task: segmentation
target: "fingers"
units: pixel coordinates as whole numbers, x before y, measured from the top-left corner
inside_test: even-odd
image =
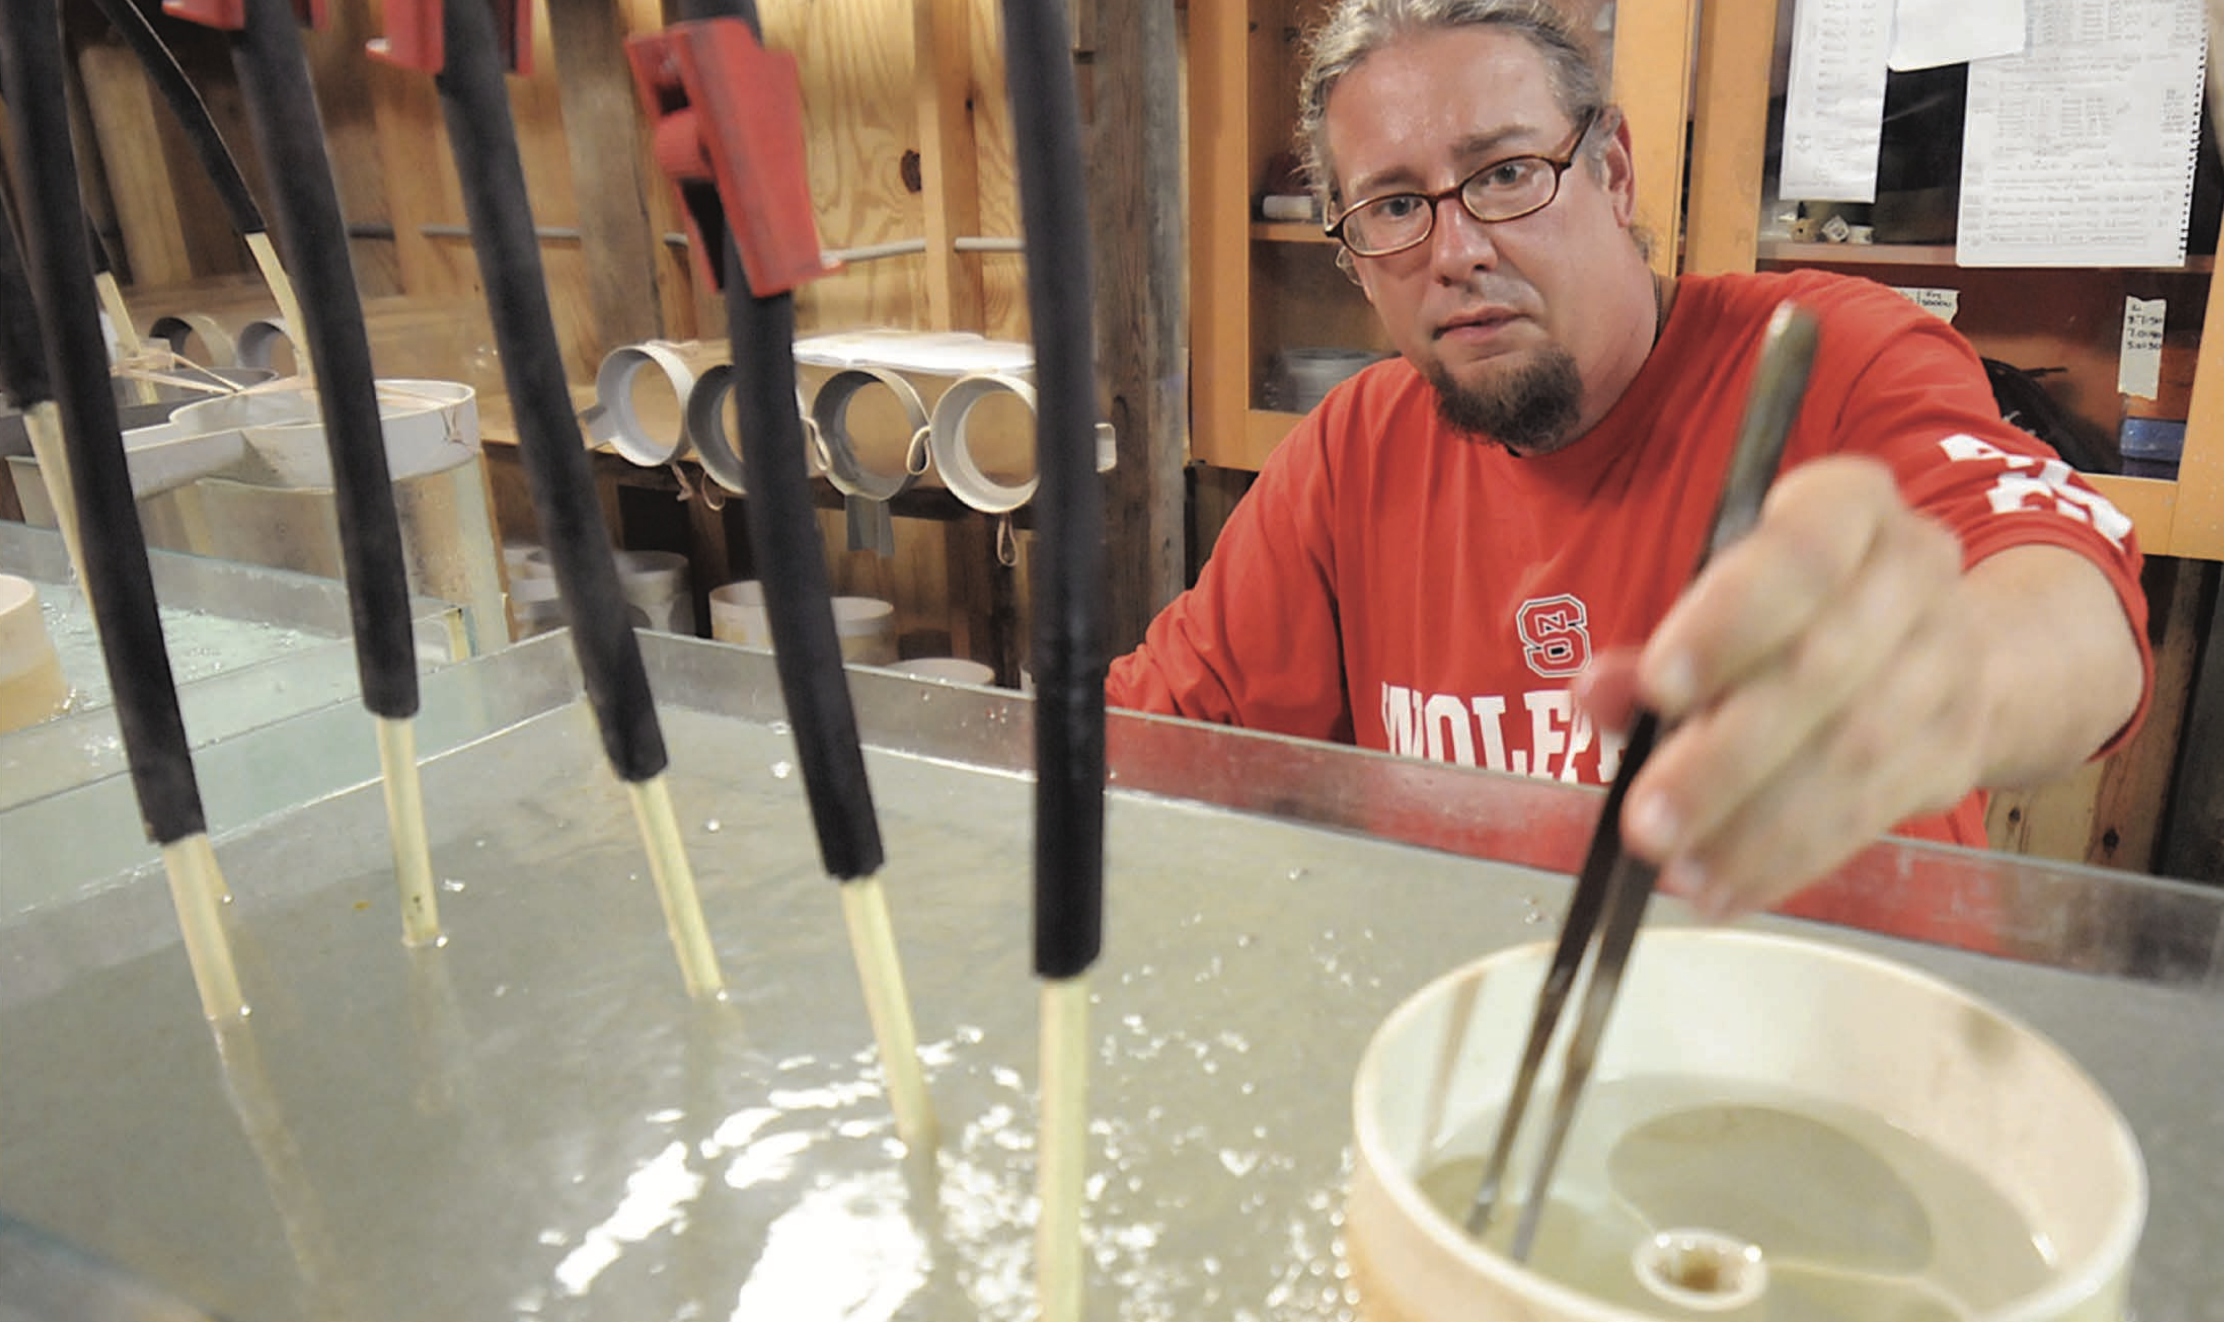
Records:
[[[1572,691],[1575,701],[1600,729],[1626,733],[1634,724],[1639,704],[1637,671],[1638,657],[1634,650],[1611,650],[1595,655],[1590,666],[1573,681]]]
[[[1906,816],[1948,808],[1972,783],[1976,715],[1944,666],[1927,666],[1896,671],[1881,681],[1874,700],[1844,711],[1815,742],[1813,754],[1796,760],[1761,785],[1711,832],[1671,854],[1661,877],[1662,888],[1688,897],[1699,915],[1719,921],[1771,907],[1831,870]],[[1909,722],[1920,722],[1926,738],[1908,738]]]
[[[1771,903],[1816,877],[1901,818],[1972,784],[1943,743],[1950,742],[1961,660],[1951,605],[1960,575],[1960,548],[1950,533],[1905,509],[1882,467],[1862,461],[1825,461],[1799,469],[1779,483],[1755,532],[1717,559],[1656,634],[1639,663],[1639,690],[1673,726],[1630,792],[1623,828],[1633,850],[1664,866],[1663,887],[1694,894],[1703,911],[1729,914]]]
[[[1640,665],[1640,697],[1666,720],[1675,721],[1740,683],[1805,630],[1870,557],[1873,542],[1896,514],[1906,514],[1888,470],[1879,464],[1859,459],[1828,459],[1805,465],[1783,476],[1771,490],[1758,525],[1746,538],[1717,557],[1664,619],[1644,649]]]

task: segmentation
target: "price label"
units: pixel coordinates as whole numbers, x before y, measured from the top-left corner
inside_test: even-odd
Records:
[[[1958,290],[1950,288],[1896,287],[1896,291],[1929,312],[1950,324],[1958,311]]]

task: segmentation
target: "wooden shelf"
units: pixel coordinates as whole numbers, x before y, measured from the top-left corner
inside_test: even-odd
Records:
[[[1880,265],[1929,266],[1959,269],[1951,244],[1857,244],[1763,239],[1756,244],[1759,261],[1811,265]],[[2215,257],[2206,255],[2190,255],[2183,266],[2119,267],[2087,267],[1971,268],[1967,269],[2009,269],[2063,272],[2087,270],[2132,270],[2179,274],[2207,273],[2215,270]]]
[[[1250,227],[1250,235],[1255,240],[1274,242],[1309,243],[1335,245],[1337,241],[1326,234],[1317,223],[1308,222],[1253,222]]]
[[[2178,484],[2174,481],[2092,473],[2081,475],[2132,521],[2142,549],[2148,554],[2159,554],[2172,543],[2174,518],[2178,499]]]
[[[1303,415],[1250,407],[1246,412],[1241,466],[1253,470],[1260,468],[1271,453],[1303,419]]]

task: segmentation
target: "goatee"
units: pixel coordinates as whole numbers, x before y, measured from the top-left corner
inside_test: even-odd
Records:
[[[1553,453],[1575,440],[1571,432],[1578,417],[1582,382],[1574,357],[1558,345],[1549,345],[1533,358],[1496,373],[1480,385],[1465,385],[1453,379],[1441,362],[1431,361],[1423,373],[1436,390],[1440,417],[1451,428],[1500,445],[1514,454],[1532,456]]]

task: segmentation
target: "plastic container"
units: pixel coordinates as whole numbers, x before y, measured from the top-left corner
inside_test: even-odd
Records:
[[[543,572],[514,576],[510,584],[510,604],[515,640],[521,641],[563,627],[566,622],[557,581],[552,573]]]
[[[767,649],[772,646],[769,622],[765,609],[761,584],[752,579],[723,585],[710,593],[711,637],[716,640]]]
[[[2187,426],[2186,421],[2137,417],[2126,417],[2120,425],[2119,447],[2123,463],[2123,476],[2174,480],[2178,473]]]
[[[1294,413],[1310,413],[1335,386],[1381,359],[1384,355],[1370,351],[1333,348],[1299,348],[1288,348],[1276,355],[1279,400],[1281,408]]]
[[[1487,1244],[1440,1208],[1471,1199],[1529,1029],[1551,948],[1540,943],[1508,949],[1436,979],[1390,1014],[1367,1047],[1354,1082],[1354,1171],[1344,1227],[1363,1316],[1373,1322],[1648,1322],[1658,1318],[1763,1319],[1818,1289],[1862,1288],[1827,1316],[1961,1316],[1969,1322],[2118,1322],[2147,1207],[2146,1171],[2132,1131],[2106,1095],[2071,1058],[2026,1026],[1933,976],[1838,946],[1764,933],[1650,927],[1636,944],[1530,1260],[1521,1264],[1492,1246],[1518,1210],[1556,1093],[1559,1052],[1547,1056]],[[1992,1295],[1959,1312],[1911,1304],[1946,1245],[1958,1245],[1958,1267]],[[1808,1136],[1743,1156],[1748,1185],[1721,1176],[1741,1154],[1734,1137],[1766,1097],[1779,1130]],[[1938,1198],[1928,1176],[1950,1160],[1996,1201]],[[1660,1115],[1618,1120],[1608,1091],[1620,1079],[1643,1085],[1622,1096],[1660,1100]],[[1596,1262],[1571,1276],[1546,1267],[1555,1234]],[[1878,1226],[1899,1226],[1915,1241],[1888,1255],[1865,1242]],[[1706,1272],[1688,1273],[1674,1262],[1726,1243]],[[1973,1247],[2019,1244],[2029,1260],[2013,1263]],[[1896,1135],[1904,1152],[1885,1147],[1861,1148],[1874,1135]],[[1646,1148],[1670,1159],[1637,1173]],[[1441,1171],[1441,1186],[1433,1202],[1423,1178]]]
[[[629,608],[629,622],[635,627],[693,636],[695,632],[688,559],[682,554],[667,551],[617,550],[613,553],[621,590]],[[554,580],[554,568],[545,548],[531,547],[525,553],[522,570],[512,567],[513,597],[519,576]],[[507,558],[520,544],[505,544],[504,553]]]
[[[981,686],[994,685],[995,672],[990,666],[970,659],[948,657],[922,657],[897,662],[887,668],[913,676]]]
[[[0,575],[0,734],[41,722],[59,714],[68,703],[69,687],[63,675],[58,656],[45,625],[36,590],[28,580],[11,575]]]
[[[554,569],[548,562],[543,549],[536,543],[517,541],[505,541],[502,547],[502,554],[507,577],[512,582],[524,577],[551,577]]]
[[[898,659],[894,607],[887,601],[863,597],[837,596],[831,602],[838,641],[845,662],[881,666],[893,665]],[[773,642],[760,582],[749,580],[724,585],[710,593],[713,639],[771,650]]]
[[[629,613],[635,626],[693,637],[695,630],[689,562],[686,556],[670,551],[621,550],[615,553],[621,589],[629,605]]]
[[[863,597],[842,596],[833,598],[832,605],[837,635],[845,662],[879,666],[893,665],[898,659],[894,605],[884,600]]]

